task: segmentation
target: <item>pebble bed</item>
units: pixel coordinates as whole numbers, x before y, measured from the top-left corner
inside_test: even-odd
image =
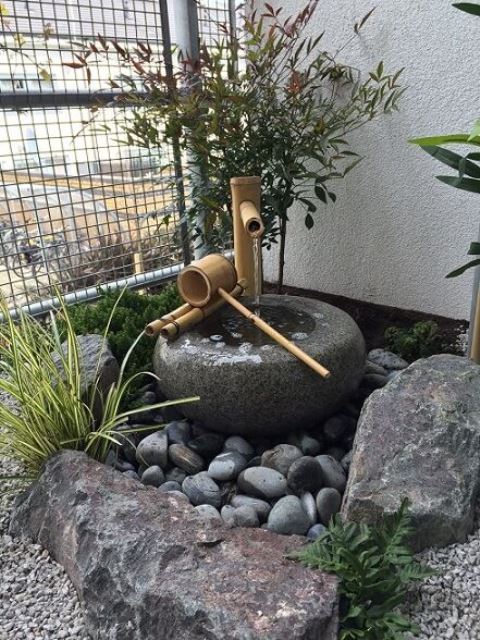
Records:
[[[153,430],[143,433],[133,444],[130,434],[119,451],[113,452],[107,462],[126,475],[165,491],[177,491],[206,517],[224,521],[230,526],[264,527],[282,534],[298,533],[313,540],[322,532],[331,515],[338,510],[348,474],[349,459],[359,410],[364,400],[374,389],[384,385],[403,366],[390,367],[392,360],[379,350],[369,354],[370,361],[358,395],[336,415],[312,432],[295,432],[279,441],[248,441],[243,438],[218,436],[184,420],[171,420],[164,431],[156,431],[155,424],[160,418],[157,413],[148,417]],[[72,585],[62,568],[38,545],[13,539],[8,535],[8,523],[15,493],[21,489],[18,483],[2,483],[0,506],[0,640],[87,639],[82,610]],[[439,573],[422,584],[419,597],[406,611],[421,628],[420,640],[451,638],[461,640],[480,639],[480,621],[477,611],[480,598],[480,522],[478,518],[476,530],[467,543],[438,550],[427,550],[418,557]],[[0,459],[0,475],[14,475],[20,470],[11,463]],[[150,391],[146,390],[142,401],[147,401]]]

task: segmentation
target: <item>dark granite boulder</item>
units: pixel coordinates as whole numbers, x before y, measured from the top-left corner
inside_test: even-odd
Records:
[[[439,355],[417,361],[400,373],[386,386],[374,392],[364,406],[359,420],[349,477],[342,510],[346,519],[375,524],[383,514],[397,510],[403,497],[410,499],[415,532],[412,541],[415,550],[465,541],[473,526],[474,506],[479,489],[480,469],[480,366],[465,358],[449,355]]]
[[[61,452],[50,459],[39,479],[18,500],[11,525],[11,534],[24,535],[43,545],[65,568],[85,605],[87,626],[92,638],[99,640],[331,640],[337,639],[337,588],[334,576],[310,570],[286,558],[286,554],[304,544],[300,538],[279,536],[261,529],[230,529],[198,514],[192,506],[172,495],[134,481],[78,452]]]

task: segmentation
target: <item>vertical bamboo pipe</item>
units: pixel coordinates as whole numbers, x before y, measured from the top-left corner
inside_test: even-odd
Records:
[[[263,320],[253,312],[247,308],[223,289],[219,287],[218,293],[221,297],[271,338],[318,374],[324,378],[330,377],[330,371],[303,351],[296,345],[290,341]]]
[[[470,348],[470,358],[479,365],[480,363],[480,290],[477,296],[473,325]]]
[[[248,225],[247,221],[252,219],[252,214],[256,209],[257,215],[260,210],[260,185],[261,181],[259,176],[248,176],[244,177],[233,177],[230,182],[232,197],[233,228],[235,265],[239,279],[246,280],[247,284],[245,291],[246,295],[254,295],[255,272],[254,253],[253,245],[254,236],[247,232]],[[263,232],[263,224],[260,231]],[[242,208],[244,212],[242,217]]]

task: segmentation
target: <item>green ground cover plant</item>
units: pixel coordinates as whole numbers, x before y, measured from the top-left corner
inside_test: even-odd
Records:
[[[415,559],[406,542],[412,532],[408,510],[408,502],[404,500],[398,512],[384,519],[380,525],[375,527],[350,522],[344,523],[338,515],[331,522],[326,532],[313,543],[306,546],[292,556],[307,566],[337,575],[339,579],[339,589],[341,596],[341,623],[340,640],[402,640],[407,632],[417,634],[418,628],[399,612],[399,608],[405,601],[408,590],[412,582],[421,580],[433,574],[430,570],[419,564]]]
[[[422,358],[441,353],[456,353],[457,349],[447,343],[441,334],[437,323],[433,321],[417,322],[410,328],[389,327],[385,332],[385,340],[387,349],[400,356],[409,362]]]
[[[99,393],[99,376],[86,391],[82,375],[82,361],[75,330],[67,307],[60,298],[61,306],[62,332],[54,315],[48,325],[26,314],[21,313],[18,321],[12,320],[5,300],[0,300],[0,312],[4,319],[0,326],[0,393],[10,397],[11,401],[0,402],[0,454],[23,463],[27,475],[36,476],[45,460],[61,448],[80,450],[103,462],[111,445],[120,444],[116,439],[116,428],[125,423],[131,414],[189,401],[193,399],[159,403],[129,410],[122,410],[123,399],[137,378],[155,375],[149,372],[138,371],[128,377],[126,373],[131,356],[142,337],[141,332],[130,344],[121,364],[119,378],[102,398],[103,409],[101,418],[94,419],[94,406]],[[101,333],[105,337],[110,334],[111,321],[122,298],[118,297],[106,320]]]

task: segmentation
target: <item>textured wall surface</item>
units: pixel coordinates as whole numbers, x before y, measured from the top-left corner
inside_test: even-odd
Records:
[[[375,3],[370,0],[321,0],[309,31],[316,34],[325,30],[324,47],[334,50],[351,36],[353,23],[376,4],[376,11],[361,33],[342,54],[342,59],[364,70],[369,70],[382,58],[387,70],[405,67],[403,82],[409,87],[400,104],[400,112],[371,123],[352,135],[353,148],[365,157],[361,164],[336,186],[337,204],[319,207],[315,226],[310,232],[304,227],[302,210],[292,210],[287,250],[286,283],[381,304],[428,312],[456,318],[468,318],[472,278],[469,274],[453,280],[445,280],[444,275],[464,262],[470,240],[476,240],[479,218],[480,197],[448,187],[435,180],[434,175],[450,171],[407,142],[410,137],[469,130],[477,116],[480,81],[480,65],[476,64],[480,27],[480,20],[452,8],[450,1],[386,0]],[[276,277],[276,252],[264,252],[265,274],[270,281]],[[305,4],[296,0],[270,0],[274,6],[284,6],[286,16]]]

